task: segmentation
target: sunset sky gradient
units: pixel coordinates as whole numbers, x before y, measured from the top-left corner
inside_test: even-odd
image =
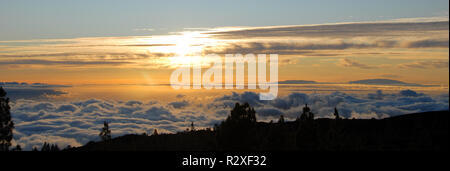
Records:
[[[79,1],[75,2],[57,1],[1,1],[0,9],[2,28],[0,32],[0,68],[2,81],[41,82],[60,84],[149,84],[168,83],[170,74],[178,64],[188,62],[199,62],[194,56],[216,53],[220,54],[231,53],[273,53],[280,54],[279,80],[311,80],[325,82],[344,82],[361,79],[379,78],[398,79],[403,81],[424,84],[448,85],[448,39],[449,35],[448,20],[448,1],[397,1],[393,2],[367,1],[345,2],[330,0],[326,1],[283,1],[274,6],[272,1],[229,1],[225,2],[183,1],[162,2],[144,1],[125,2],[121,1]],[[182,58],[175,58],[181,54]]]

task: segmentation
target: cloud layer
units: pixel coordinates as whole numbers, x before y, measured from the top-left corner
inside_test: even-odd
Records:
[[[185,35],[173,35],[146,37],[99,37],[53,40],[32,40],[21,42],[14,41],[10,42],[4,41],[0,47],[0,66],[13,66],[34,65],[54,67],[59,66],[97,67],[162,68],[168,67],[165,58],[175,56],[180,50],[181,42],[188,43],[189,48],[194,51],[200,50],[204,54],[216,53],[220,54],[231,53],[272,53],[286,55],[331,56],[338,55],[340,51],[347,50],[374,49],[401,48],[411,49],[448,48],[449,44],[449,20],[445,21],[418,21],[414,22],[396,21],[349,23],[291,26],[253,27],[223,31],[210,30],[197,32],[190,37]]]
[[[12,114],[16,127],[14,134],[15,142],[28,150],[35,146],[40,146],[45,141],[57,144],[62,147],[69,145],[78,146],[93,140],[99,140],[98,135],[104,121],[109,121],[113,136],[135,133],[140,134],[145,132],[150,134],[155,128],[160,132],[175,132],[185,130],[192,121],[198,127],[211,127],[225,119],[236,102],[247,102],[254,106],[257,113],[257,117],[259,121],[277,120],[282,113],[287,120],[293,120],[298,117],[304,104],[308,103],[317,117],[333,117],[332,112],[336,106],[342,116],[348,118],[381,118],[409,113],[449,109],[449,98],[448,94],[432,96],[408,90],[404,90],[397,93],[387,94],[381,91],[367,94],[348,94],[341,92],[336,92],[329,94],[307,94],[295,92],[278,98],[272,101],[260,101],[258,93],[250,92],[228,94],[215,98],[211,101],[203,103],[199,102],[188,102],[183,95],[179,95],[176,101],[164,103],[153,101],[139,101],[135,100],[123,101],[92,99],[77,101],[50,101],[21,99],[11,102]]]
[[[305,26],[281,26],[267,27],[243,29],[234,31],[213,32],[209,33],[222,38],[229,38],[236,39],[262,37],[315,37],[350,37],[373,36],[383,36],[396,37],[410,35],[424,34],[439,31],[446,31],[448,34],[449,26],[449,20],[445,21],[423,22],[380,22],[352,23],[332,24],[328,24]],[[429,44],[435,44],[434,42]]]
[[[355,67],[363,69],[373,69],[377,67],[367,65],[367,64],[360,63],[356,61],[346,58],[342,58],[344,59],[340,59],[339,64],[340,65],[346,67]]]

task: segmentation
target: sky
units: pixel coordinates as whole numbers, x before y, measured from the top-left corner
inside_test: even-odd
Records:
[[[229,26],[255,26],[315,24],[347,22],[385,20],[401,18],[432,17],[448,16],[449,1],[445,0],[379,0],[375,1],[371,0],[283,0],[279,1],[263,0],[234,0],[222,1],[192,0],[188,1],[182,0],[153,1],[135,0],[128,1],[114,0],[80,0],[76,1],[58,0],[44,0],[40,1],[24,0],[0,0],[0,20],[2,24],[0,35],[0,40],[18,40],[64,38],[89,37],[148,35],[166,34],[170,32],[183,31],[184,28],[220,27]]]
[[[0,1],[0,62],[3,81],[34,82],[42,82],[56,84],[146,84],[169,83],[170,74],[180,63],[191,62],[209,62],[203,59],[196,59],[195,55],[235,53],[274,53],[280,55],[279,80],[309,80],[325,82],[344,82],[362,79],[389,78],[414,83],[443,85],[448,86],[448,1],[400,1],[337,1],[333,0],[311,1],[103,1],[19,1]]]
[[[0,0],[0,86],[4,86],[11,100],[11,113],[15,123],[14,144],[21,144],[26,150],[41,145],[43,141],[58,144],[61,148],[67,145],[78,146],[97,139],[104,120],[110,121],[113,137],[130,133],[151,133],[155,128],[160,132],[170,132],[183,131],[192,121],[199,127],[210,127],[226,118],[235,102],[248,102],[255,107],[259,121],[275,120],[283,113],[287,120],[295,120],[305,103],[309,104],[318,117],[332,117],[335,106],[345,118],[382,118],[404,114],[437,110],[448,110],[449,60],[449,0],[329,0],[299,1],[238,0],[218,1],[194,0],[139,1],[135,0],[79,0],[75,1],[57,0]],[[275,101],[260,101],[257,91],[244,90],[173,90],[168,84],[172,71],[187,63],[201,64],[203,72],[210,67],[214,59],[206,58],[207,54],[225,55],[229,53],[279,54],[278,80],[308,80],[318,82],[311,84],[283,84]],[[400,85],[388,85],[385,80],[379,80],[378,85],[348,84],[352,80],[387,79],[405,82]]]

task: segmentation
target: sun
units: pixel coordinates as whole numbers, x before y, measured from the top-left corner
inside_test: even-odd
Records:
[[[198,32],[183,32],[182,35],[176,36],[175,39],[174,53],[178,56],[185,56],[189,54],[199,52],[200,49],[201,51],[201,47],[196,46],[202,42],[202,38],[200,33]]]
[[[202,56],[205,47],[211,47],[215,46],[218,42],[218,40],[213,38],[208,34],[202,34],[205,32],[195,31],[189,31],[185,32],[180,32],[176,34],[172,35],[162,36],[154,36],[150,38],[138,40],[145,44],[157,44],[162,46],[155,46],[145,47],[145,51],[148,52],[170,54],[170,57],[163,57],[156,60],[158,62],[171,68],[176,68],[185,65],[189,65],[193,64],[198,65],[203,65],[207,64],[209,60]]]
[[[205,62],[203,57],[201,55],[202,49],[203,51],[203,46],[207,40],[209,38],[207,38],[199,32],[184,32],[180,35],[178,35],[174,38],[175,46],[174,45],[171,52],[175,54],[173,58],[171,58],[171,64],[178,66],[180,65],[193,64],[201,64]]]

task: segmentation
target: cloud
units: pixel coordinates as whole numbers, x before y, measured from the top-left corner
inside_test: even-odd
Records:
[[[128,64],[131,62],[127,62],[105,61],[78,61],[66,60],[62,61],[50,60],[46,60],[38,59],[40,60],[32,59],[27,59],[25,60],[16,60],[0,61],[0,65],[22,65],[26,64],[26,65],[30,64],[35,65],[96,65],[94,66],[103,65],[115,65]]]
[[[67,52],[57,53],[53,52],[55,53],[39,53],[17,54],[0,54],[0,58],[31,58],[52,57],[67,57],[65,58],[74,57],[91,57],[91,59],[103,59],[107,58],[112,59],[138,59],[154,57],[166,57],[171,56],[171,54],[155,53],[147,52],[149,53],[112,53],[114,52],[108,53],[103,53],[95,52],[97,53],[89,52]]]
[[[220,38],[237,39],[263,37],[306,37],[310,38],[325,37],[329,37],[340,38],[345,37],[378,36],[386,36],[395,37],[407,35],[412,35],[425,32],[430,33],[440,31],[448,33],[449,27],[449,21],[434,21],[430,22],[396,22],[350,23],[327,24],[317,25],[308,25],[304,26],[300,25],[294,26],[277,26],[269,27],[249,28],[237,30],[216,32],[210,32],[208,33]]]
[[[290,65],[297,64],[299,60],[297,59],[283,59],[279,61],[279,66],[288,65]]]
[[[147,47],[162,46],[176,46],[176,44],[128,44],[126,45],[118,45],[121,46],[127,46],[142,47]]]
[[[143,103],[139,101],[135,100],[131,100],[127,102],[124,104],[128,106],[142,105]]]
[[[345,67],[354,67],[362,69],[373,69],[377,67],[371,66],[357,62],[357,61],[346,58],[342,58],[344,59],[340,59],[338,65]]]
[[[406,69],[412,68],[423,69],[427,69],[432,68],[436,69],[445,68],[449,68],[449,61],[447,60],[427,60],[425,61],[418,61],[410,63],[399,64],[398,67]]]
[[[204,54],[217,53],[215,54],[236,53],[270,53],[300,57],[345,56],[354,53],[373,55],[373,51],[380,49],[393,48],[442,48],[448,48],[448,21],[429,20],[423,21],[395,21],[327,24],[317,25],[257,27],[251,27],[222,31],[207,30],[196,32],[200,34],[192,44],[199,45],[192,49],[200,51]],[[162,68],[167,69],[173,67],[169,58],[176,56],[175,51],[176,40],[183,37],[173,37],[174,35],[163,36],[117,37],[96,37],[69,39],[16,41],[5,41],[1,42],[4,46],[0,47],[4,51],[0,55],[0,65],[11,68],[38,67],[47,67],[60,68],[70,66],[72,70],[81,67],[145,68]],[[291,64],[297,64],[297,58],[284,58],[280,60],[280,65]],[[216,41],[209,41],[212,37]],[[440,58],[443,54],[437,54]],[[428,53],[439,53],[434,51]]]
[[[275,99],[275,100],[270,103],[273,107],[281,109],[289,109],[293,107],[297,107],[301,105],[303,105],[307,103],[309,99],[308,95],[301,93],[292,93],[287,96],[288,97],[283,97]]]
[[[179,94],[175,96],[177,97],[175,98],[183,98],[187,96],[183,94]]]
[[[436,96],[430,96],[410,90],[405,90],[392,94],[385,94],[380,90],[375,93],[369,93],[365,95],[361,94],[348,94],[340,92],[336,92],[329,94],[315,94],[293,93],[286,96],[282,96],[272,101],[259,101],[256,99],[250,98],[258,95],[257,93],[247,92],[240,94],[234,93],[230,96],[225,96],[217,98],[210,106],[220,106],[220,104],[234,104],[236,101],[242,103],[249,101],[252,103],[256,111],[262,112],[257,114],[259,119],[265,121],[279,118],[279,114],[284,114],[287,119],[293,120],[300,115],[303,106],[306,104],[312,108],[317,117],[331,117],[335,107],[337,107],[342,116],[349,118],[359,116],[356,118],[381,118],[410,113],[430,111],[441,110],[449,110],[448,99],[448,95]],[[229,110],[233,107],[226,105]]]
[[[173,107],[174,108],[178,109],[183,108],[189,105],[189,102],[188,102],[184,100],[185,101],[178,101],[169,103],[168,105]]]
[[[424,94],[418,94],[417,92],[410,90],[403,90],[398,93],[403,96],[414,97],[422,96]]]
[[[114,101],[107,101],[96,99],[92,99],[80,101],[54,101],[30,100],[21,99],[11,102],[11,113],[16,126],[14,136],[15,140],[20,144],[30,144],[21,146],[29,150],[35,145],[40,145],[44,142],[43,138],[53,137],[53,142],[57,142],[60,148],[69,144],[73,146],[87,143],[89,141],[98,140],[98,134],[103,121],[110,121],[113,137],[125,134],[136,133],[140,134],[144,132],[150,133],[154,129],[158,129],[159,132],[173,132],[185,130],[187,124],[184,122],[195,122],[198,127],[204,127],[212,121],[203,113],[199,114],[185,111],[179,111],[176,113],[170,109],[156,103],[146,103],[134,100],[126,102]],[[217,120],[217,118],[213,117],[211,119]],[[42,141],[38,142],[38,137]]]
[[[147,53],[136,53],[122,52],[124,53],[116,52],[107,53],[101,52],[89,52],[91,48],[89,47],[80,47],[83,48],[80,52],[74,52],[52,53],[41,53],[25,54],[21,52],[9,54],[0,54],[0,66],[22,66],[26,65],[49,66],[77,66],[96,67],[103,66],[110,67],[108,66],[118,67],[116,66],[151,67],[143,61],[141,60],[147,60],[146,62],[152,61],[155,62],[154,59],[158,59],[162,58],[171,57],[175,55],[173,53],[169,53],[153,52],[147,51]],[[133,44],[129,45],[122,45],[125,46],[152,46],[154,45],[142,44]],[[68,49],[76,47],[59,47],[62,48]],[[162,46],[162,44],[158,44],[157,46]],[[157,66],[153,65],[153,67],[159,67],[159,65]],[[43,50],[46,48],[42,48]]]
[[[296,55],[300,54],[310,56],[333,56],[333,53],[327,54],[319,53],[319,51],[332,50],[336,51],[340,50],[361,49],[396,48],[448,48],[448,40],[435,39],[417,40],[380,40],[380,38],[355,38],[354,40],[351,38],[346,38],[334,39],[328,38],[330,39],[317,39],[319,40],[312,39],[307,41],[303,40],[293,40],[289,42],[282,40],[275,41],[273,40],[269,41],[261,40],[257,42],[242,42],[230,43],[220,46],[208,47],[204,49],[203,54],[209,54],[213,53],[220,54],[237,54],[235,53],[244,54],[250,53],[273,54]]]
[[[152,28],[151,28],[135,28],[137,29],[133,29],[133,31],[142,31],[151,32],[156,30]]]
[[[394,74],[381,74],[378,76],[385,78],[401,78],[401,76]]]
[[[223,54],[234,54],[238,53],[243,54],[251,53],[274,54],[301,54],[305,53],[310,54],[309,50],[341,50],[355,48],[353,49],[357,49],[375,47],[379,45],[373,44],[357,43],[347,42],[325,43],[314,43],[292,42],[288,43],[278,42],[242,42],[240,43],[231,43],[219,48],[215,47],[206,50],[202,53],[208,54],[212,53]]]
[[[145,113],[135,113],[132,115],[139,117],[145,118],[151,120],[165,120],[174,121],[178,121],[179,119],[175,116],[167,109],[161,106],[159,107],[152,107],[144,112]]]
[[[77,108],[76,106],[71,104],[66,104],[68,105],[63,105],[59,106],[57,110],[55,111],[58,112],[67,112],[72,113],[78,110],[78,106]]]
[[[250,104],[252,106],[259,106],[266,102],[264,101],[259,100],[259,95],[253,92],[245,92],[241,94],[239,94],[235,92],[234,92],[230,95],[225,95],[214,100],[216,102],[227,102],[222,104],[218,104],[219,106],[232,107],[233,107],[236,102],[240,102],[242,103],[246,102]],[[209,104],[210,107],[213,105]]]
[[[214,53],[218,54],[255,53],[310,56],[343,56],[340,52],[346,50],[355,53],[373,55],[373,51],[367,52],[361,52],[361,50],[394,49],[443,48],[448,48],[448,38],[449,32],[448,21],[386,21],[382,22],[375,22],[345,23],[314,25],[281,26],[261,27],[252,27],[223,31],[213,31],[205,33],[211,35],[216,38],[225,40],[229,39],[237,41],[229,41],[220,45],[208,46],[203,50],[203,54],[209,54]]]
[[[410,42],[407,46],[407,47],[414,48],[426,48],[435,47],[448,48],[449,46],[449,41],[448,39],[444,40],[440,39],[441,40],[423,40],[412,42]]]

